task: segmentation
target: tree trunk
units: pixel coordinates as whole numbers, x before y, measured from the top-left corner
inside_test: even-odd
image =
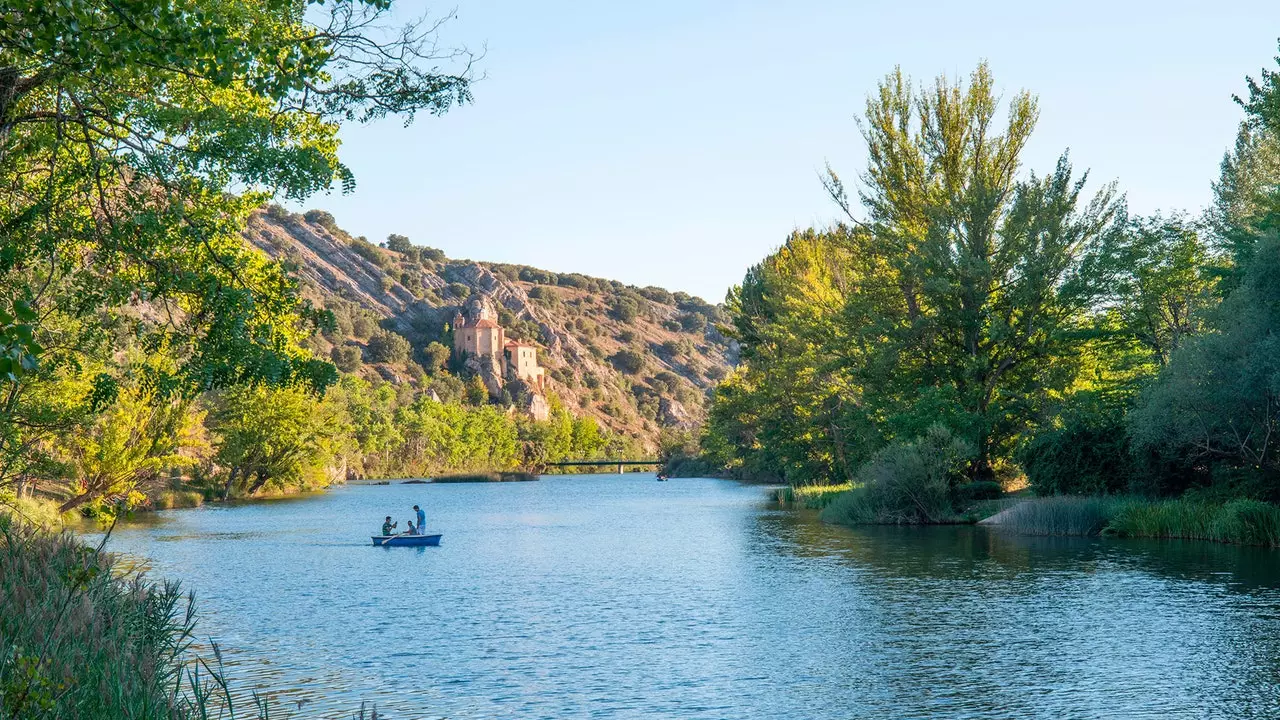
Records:
[[[268,482],[270,475],[266,470],[259,470],[257,474],[257,479],[248,491],[247,495],[252,496]]]
[[[228,499],[233,488],[237,476],[239,472],[239,466],[233,466],[230,470],[224,488],[223,499],[224,501]]]

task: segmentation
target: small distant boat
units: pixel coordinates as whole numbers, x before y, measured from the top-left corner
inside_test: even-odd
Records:
[[[439,546],[442,534],[408,535],[403,535],[379,536],[371,536],[374,546]]]
[[[657,481],[663,482],[668,480],[669,479],[667,475],[659,473],[656,477]]]

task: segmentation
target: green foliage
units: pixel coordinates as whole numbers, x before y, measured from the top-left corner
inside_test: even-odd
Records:
[[[440,342],[431,341],[422,350],[423,365],[427,372],[434,375],[441,371],[445,366],[451,355],[451,350]]]
[[[1131,448],[1123,408],[1106,408],[1092,401],[1088,394],[1081,394],[1054,425],[1036,430],[1016,454],[1016,460],[1023,469],[1032,488],[1040,495],[1105,495],[1132,491],[1139,480],[1140,470]]]
[[[1183,499],[1154,502],[1130,502],[1119,505],[1105,532],[1119,536],[1197,539],[1273,547],[1280,546],[1280,508],[1272,504],[1246,499],[1239,499],[1223,504],[1208,503],[1194,500]]]
[[[953,501],[956,486],[964,482],[964,469],[975,451],[968,443],[954,436],[942,426],[934,426],[923,436],[913,441],[894,443],[877,452],[858,472],[854,484],[857,488],[835,498],[823,513],[823,519],[844,524],[904,524],[951,522],[956,517]]]
[[[350,373],[358,371],[362,365],[362,355],[359,347],[352,345],[342,345],[333,347],[331,351],[331,360],[339,370],[345,373]]]
[[[447,289],[451,296],[456,299],[461,300],[465,299],[471,295],[471,289],[468,285],[457,282],[448,284]]]
[[[230,469],[221,492],[224,498],[234,495],[252,496],[263,489],[282,490],[299,487],[323,487],[332,481],[327,472],[346,449],[345,437],[341,430],[348,422],[343,409],[319,400],[297,388],[273,388],[261,386],[238,386],[220,394],[210,415],[211,428],[217,437],[215,444],[218,463]]]
[[[635,375],[641,372],[645,365],[645,361],[644,357],[641,353],[627,349],[623,349],[609,357],[609,361],[621,372],[631,375]]]
[[[633,323],[639,315],[640,306],[635,298],[620,295],[611,299],[610,306],[610,315],[617,320],[624,323]]]
[[[33,387],[54,381],[59,368],[87,365],[124,337],[176,361],[147,379],[160,395],[199,393],[242,383],[305,384],[318,393],[337,379],[333,366],[310,356],[300,343],[326,319],[301,300],[285,266],[247,248],[240,235],[249,214],[276,194],[299,199],[339,184],[349,190],[355,181],[336,155],[339,122],[441,111],[469,99],[469,79],[433,68],[434,38],[411,25],[402,33],[382,33],[391,3],[344,0],[320,5],[239,0],[207,0],[157,5],[89,0],[71,3],[17,0],[7,4],[0,34],[0,184],[6,190],[0,208],[0,375],[0,469],[0,483],[9,482],[8,470],[32,463],[31,450],[56,439],[58,425],[19,412],[39,404],[22,399]],[[16,309],[29,306],[36,320],[21,320]]]
[[[1223,463],[1236,468],[1250,468],[1271,478],[1275,494],[1280,492],[1280,417],[1274,409],[1280,405],[1280,240],[1268,237],[1261,240],[1239,285],[1212,316],[1216,332],[1196,338],[1172,356],[1171,362],[1155,383],[1143,393],[1130,418],[1130,431],[1137,445],[1166,459],[1180,459],[1189,463]]]
[[[394,332],[387,330],[381,330],[373,334],[368,341],[367,348],[370,360],[377,363],[400,364],[407,362],[410,356],[411,348],[409,343],[405,338]]]
[[[416,250],[407,236],[392,233],[387,236],[386,247],[389,249],[402,254],[410,254]]]
[[[679,318],[680,327],[686,332],[695,333],[700,333],[705,330],[707,323],[707,317],[701,313],[697,312],[689,312],[682,314]]]
[[[529,297],[542,306],[550,308],[558,308],[561,304],[559,296],[553,287],[547,286],[536,286],[529,291]]]

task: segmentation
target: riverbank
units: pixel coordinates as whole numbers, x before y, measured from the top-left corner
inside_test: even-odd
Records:
[[[774,500],[799,503],[807,507],[822,510],[823,521],[846,526],[889,524],[980,524],[1023,535],[1058,536],[1101,536],[1195,540],[1275,548],[1280,546],[1280,506],[1251,499],[1235,499],[1218,502],[1193,498],[1167,499],[1115,496],[1000,497],[954,503],[950,509],[912,517],[929,519],[912,522],[885,522],[867,509],[869,503],[863,492],[857,488],[831,493],[830,489],[837,486],[813,486],[809,488],[785,488],[775,492]]]
[[[0,718],[48,718],[169,720],[201,717],[200,710],[215,710],[216,683],[204,687],[211,695],[200,701],[188,693],[174,692],[184,683],[187,650],[192,642],[195,618],[191,597],[183,594],[176,583],[157,583],[121,569],[110,555],[84,545],[69,534],[50,534],[0,513]]]
[[[1062,496],[1026,500],[984,521],[991,526],[1029,535],[1101,535],[1142,538],[1183,539],[1268,547],[1280,547],[1280,506],[1250,499],[1236,499],[1224,502],[1214,502],[1192,499],[1153,500],[1125,497],[1078,497]]]

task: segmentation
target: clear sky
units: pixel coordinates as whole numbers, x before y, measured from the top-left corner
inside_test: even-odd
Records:
[[[378,242],[393,231],[457,257],[519,263],[692,292],[715,302],[794,228],[828,224],[838,216],[817,178],[825,161],[849,179],[864,167],[863,147],[854,122],[875,82],[897,64],[919,81],[944,73],[966,75],[985,58],[1006,95],[1026,87],[1040,98],[1041,118],[1023,167],[1046,172],[1064,148],[1095,183],[1116,180],[1134,212],[1200,210],[1208,203],[1222,153],[1232,143],[1241,113],[1231,100],[1262,67],[1276,68],[1280,2],[1098,2],[724,2],[598,2],[457,0],[457,19],[443,28],[443,42],[487,49],[474,103],[439,118],[423,116],[407,129],[395,120],[344,129],[343,157],[358,178],[355,193],[319,195],[300,205],[329,209],[345,229]]]

